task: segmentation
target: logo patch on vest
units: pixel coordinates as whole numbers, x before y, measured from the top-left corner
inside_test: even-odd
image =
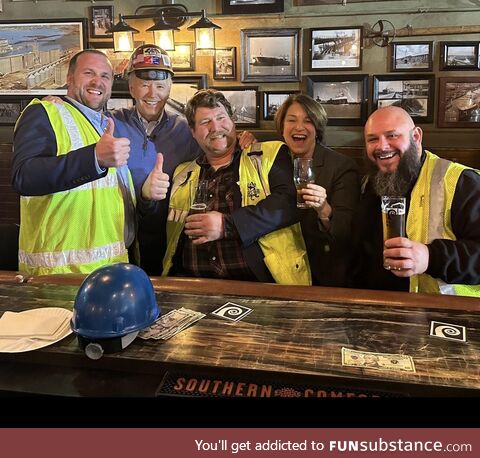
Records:
[[[260,190],[257,188],[255,183],[253,182],[251,182],[247,184],[248,193],[247,191],[247,194],[249,199],[254,200],[260,196]]]

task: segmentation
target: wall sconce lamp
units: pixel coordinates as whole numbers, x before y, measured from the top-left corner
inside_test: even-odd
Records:
[[[215,49],[215,30],[222,28],[209,20],[206,16],[206,11],[202,10],[198,12],[189,12],[186,6],[179,4],[174,5],[145,5],[138,7],[133,15],[119,15],[119,21],[112,29],[115,51],[132,52],[134,48],[133,34],[140,32],[126,23],[125,19],[146,19],[150,18],[154,20],[154,25],[145,31],[153,33],[153,42],[165,50],[174,50],[174,31],[179,29],[186,22],[189,17],[202,16],[197,22],[186,29],[195,31],[196,50],[201,51],[211,51]],[[147,11],[142,13],[143,10]]]

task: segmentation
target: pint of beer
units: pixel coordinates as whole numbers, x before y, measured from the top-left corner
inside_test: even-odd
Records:
[[[384,241],[396,237],[406,237],[406,201],[405,197],[400,197],[382,196],[381,199],[382,219],[383,225],[383,237]]]
[[[294,182],[296,187],[297,193],[297,208],[304,209],[308,208],[303,198],[303,195],[300,191],[306,187],[308,183],[314,183],[315,179],[314,173],[312,165],[312,159],[308,159],[300,157],[294,158]]]
[[[189,215],[204,213],[206,213],[208,205],[209,198],[208,193],[208,180],[200,180],[197,185],[193,181],[189,181],[190,191],[190,202]],[[193,236],[189,236],[190,239],[194,239],[198,237]]]

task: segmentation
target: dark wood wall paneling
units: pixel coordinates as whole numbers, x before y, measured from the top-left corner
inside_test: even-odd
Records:
[[[11,185],[11,167],[12,143],[0,143],[0,194],[1,198],[0,213],[0,224],[19,224],[19,196],[13,189]],[[469,149],[441,148],[433,148],[431,151],[440,156],[463,164],[480,170],[480,149]],[[333,147],[338,151],[354,158],[359,165],[362,175],[365,170],[363,147]],[[260,140],[268,140],[263,138],[259,134]],[[256,136],[260,132],[254,132]]]

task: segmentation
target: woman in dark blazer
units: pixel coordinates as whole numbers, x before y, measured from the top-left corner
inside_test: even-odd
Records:
[[[311,267],[313,284],[325,286],[347,286],[348,280],[351,246],[353,214],[359,199],[360,189],[357,165],[354,160],[329,148],[322,144],[327,118],[324,108],[312,98],[303,94],[291,94],[279,108],[275,116],[275,125],[278,132],[284,139],[294,157],[312,158],[316,184],[309,184],[301,191],[308,208],[300,211],[302,230],[306,244]]]

